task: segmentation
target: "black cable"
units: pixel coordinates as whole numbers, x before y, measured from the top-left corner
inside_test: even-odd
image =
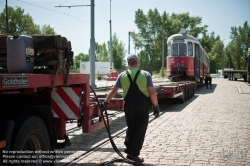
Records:
[[[141,166],[145,166],[145,165],[138,163],[134,161],[128,159],[123,156],[115,144],[113,140],[110,132],[109,123],[108,119],[109,119],[107,111],[105,106],[98,98],[95,92],[92,87],[91,85],[90,87],[91,89],[94,94],[95,98],[98,103],[98,107],[100,108],[101,114],[102,117],[109,137],[110,142],[112,146],[115,151],[122,159],[114,159],[110,161],[109,161],[99,164],[99,166],[104,166],[111,163],[116,162],[122,162],[134,165]],[[107,121],[106,123],[105,117],[106,116]],[[105,112],[105,116],[104,114],[103,112]]]

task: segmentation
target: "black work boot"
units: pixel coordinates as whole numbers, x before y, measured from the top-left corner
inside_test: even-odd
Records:
[[[131,152],[127,149],[126,149],[123,151],[127,154],[129,154]]]
[[[130,160],[135,161],[135,162],[140,164],[144,162],[144,159],[137,156],[133,156],[129,154],[128,154],[126,158]]]

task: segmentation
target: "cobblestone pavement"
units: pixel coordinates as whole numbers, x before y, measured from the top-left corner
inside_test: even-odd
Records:
[[[183,104],[176,104],[167,109],[163,110],[159,118],[155,119],[151,116],[143,148],[140,156],[145,159],[144,165],[147,166],[187,165],[192,166],[201,166],[216,165],[221,166],[225,165],[232,166],[250,166],[250,86],[242,81],[231,81],[221,78],[213,78],[213,89],[206,89],[205,86],[200,88],[196,91],[195,96]],[[68,132],[73,145],[61,150],[66,151],[73,151],[70,157],[76,157],[84,153],[91,148],[94,147],[104,140],[108,139],[105,128],[91,133],[81,133],[81,129],[75,129]],[[76,165],[86,165],[93,166],[116,158],[120,158],[114,151],[109,142],[104,144],[99,148],[90,153],[84,158],[77,159],[71,164]],[[117,134],[126,128],[123,112],[118,112],[110,128],[113,135]],[[125,157],[123,144],[125,135],[124,133],[114,140],[115,144]],[[63,165],[72,159],[69,157],[59,161],[56,165]],[[125,163],[113,163],[112,165],[130,165]]]

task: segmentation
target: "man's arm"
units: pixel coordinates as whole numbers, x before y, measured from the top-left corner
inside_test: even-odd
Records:
[[[153,106],[154,110],[154,115],[156,119],[159,115],[160,111],[160,110],[158,102],[157,95],[153,86],[148,86],[148,90],[151,101],[154,107]]]
[[[117,86],[113,86],[109,92],[105,100],[105,102],[109,102],[115,95],[117,92],[119,88]]]
[[[157,106],[158,105],[158,101],[155,89],[153,86],[148,86],[148,90],[151,101],[153,105],[153,106]]]

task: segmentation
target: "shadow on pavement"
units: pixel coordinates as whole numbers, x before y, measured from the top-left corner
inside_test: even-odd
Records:
[[[195,94],[197,95],[202,94],[214,93],[215,90],[217,86],[217,84],[212,84],[212,88],[211,90],[209,86],[208,85],[208,90],[205,85],[200,87],[200,88],[196,90]]]

